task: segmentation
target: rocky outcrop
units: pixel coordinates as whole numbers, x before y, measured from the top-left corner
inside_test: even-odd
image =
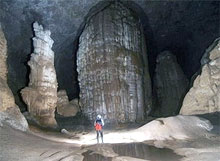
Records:
[[[74,99],[70,101],[69,100],[67,94],[65,90],[60,90],[59,92],[58,90],[58,95],[57,110],[58,114],[59,114],[66,117],[73,116],[75,116],[79,110],[79,103],[78,99]]]
[[[180,113],[186,115],[199,114],[210,113],[220,111],[220,39],[217,39],[206,51],[201,61],[202,68],[201,70],[201,74],[197,76],[193,84],[193,86],[187,94],[185,98],[184,99],[182,107]]]
[[[7,43],[0,25],[0,126],[2,126],[6,124],[16,129],[18,129],[24,131],[28,130],[28,126],[27,122],[24,117],[21,113],[19,109],[15,103],[14,97],[11,91],[8,86],[7,81],[7,71],[8,73],[7,66],[7,62],[6,64],[7,58]]]
[[[79,48],[77,54],[77,65],[78,77],[80,88],[80,99],[82,103],[82,111],[91,121],[95,118],[97,114],[101,114],[107,122],[134,122],[139,120],[143,120],[145,111],[151,110],[151,84],[148,69],[148,64],[144,36],[141,25],[137,16],[129,9],[125,7],[119,2],[115,2],[89,19],[80,38]]]
[[[15,104],[13,95],[7,84],[7,71],[8,73],[7,66],[7,62],[6,64],[7,58],[7,43],[3,32],[0,25],[0,112],[4,111],[8,108],[11,107],[15,107]]]
[[[188,85],[188,81],[182,70],[180,66],[177,62],[176,58],[172,53],[168,51],[163,51],[157,58],[157,63],[155,75],[154,80],[154,90],[156,94],[156,106],[157,108],[155,110],[154,115],[163,116],[169,116],[178,114],[179,111],[181,107],[183,99],[187,91]]]
[[[54,53],[51,49],[54,41],[50,38],[51,32],[48,30],[44,30],[42,26],[36,22],[32,25],[35,33],[35,37],[33,39],[34,53],[31,54],[31,58],[28,64],[31,68],[31,72],[29,76],[29,85],[21,91],[22,97],[25,103],[27,104],[29,113],[36,119],[38,124],[42,126],[51,127],[55,127],[57,123],[54,117],[55,108],[57,103],[57,83],[56,74],[54,66]]]

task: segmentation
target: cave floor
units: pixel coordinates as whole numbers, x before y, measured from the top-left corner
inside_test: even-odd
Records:
[[[149,140],[151,141],[136,142],[138,141],[127,137],[120,137],[126,133],[129,133],[129,130],[118,130],[114,131],[106,130],[104,137],[104,144],[96,144],[96,135],[94,131],[74,132],[72,131],[62,130],[62,132],[46,132],[34,127],[30,127],[31,131],[26,133],[18,131],[6,126],[0,128],[0,161],[39,161],[37,160],[45,161],[109,161],[139,161],[143,160],[154,161],[208,161],[206,160],[215,161],[220,161],[220,135],[214,135],[207,137],[190,140],[181,140],[159,141]]]

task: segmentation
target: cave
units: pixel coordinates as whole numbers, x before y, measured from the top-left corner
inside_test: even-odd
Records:
[[[20,90],[26,86],[28,82],[29,69],[26,62],[30,59],[30,53],[33,51],[31,39],[33,37],[32,26],[33,21],[37,21],[51,31],[54,42],[53,50],[55,53],[55,66],[59,85],[59,89],[65,89],[70,99],[79,97],[79,90],[76,67],[76,54],[79,44],[78,40],[87,19],[101,10],[111,2],[106,2],[95,0],[81,3],[75,2],[69,2],[65,3],[49,1],[44,2],[40,1],[5,1],[0,1],[1,11],[0,18],[2,27],[8,42],[8,83],[15,97],[17,103],[23,112],[27,110],[19,94]],[[194,73],[198,71],[200,66],[200,60],[205,50],[212,41],[219,36],[219,2],[215,1],[201,1],[197,2],[187,1],[174,1],[170,2],[166,1],[129,1],[122,3],[137,13],[142,24],[146,40],[149,62],[150,75],[152,80],[154,74],[157,54],[165,50],[170,50],[173,54],[177,56],[177,60],[189,80]]]
[[[46,161],[55,159],[62,160],[114,160],[151,159],[168,160],[172,155],[174,160],[180,160],[185,157],[196,160],[207,158],[212,161],[219,157],[218,151],[212,150],[213,158],[207,149],[220,147],[215,141],[220,139],[219,125],[220,119],[220,77],[219,73],[220,53],[220,2],[215,0],[205,1],[186,1],[118,0],[78,0],[74,1],[48,0],[0,0],[0,55],[0,89],[0,133],[3,137],[7,135],[13,138],[11,142],[6,139],[7,149],[13,142],[28,148],[27,144],[18,141],[27,138],[29,143],[35,143],[46,139],[47,141],[38,145],[30,145],[37,150],[30,150],[33,156],[28,158],[28,149],[16,147],[18,151],[26,151],[23,156],[29,160],[39,159],[43,156]],[[96,120],[100,114],[105,123],[104,134],[104,144],[96,144],[96,134],[92,133],[94,120]],[[10,160],[18,153],[9,154],[5,147],[3,159],[0,151],[0,160]],[[196,149],[192,156],[188,155],[191,147]],[[31,130],[29,134],[16,132],[17,129],[22,131]],[[204,153],[198,150],[201,145],[205,149]],[[57,145],[56,140],[63,145],[56,149]],[[206,156],[199,159],[198,153]],[[186,151],[180,151],[181,147],[185,147]],[[179,143],[174,146],[174,139]],[[187,139],[193,139],[191,144]],[[80,147],[80,152],[74,151]],[[44,147],[42,152],[39,147]]]

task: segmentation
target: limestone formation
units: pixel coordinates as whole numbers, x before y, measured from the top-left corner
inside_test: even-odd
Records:
[[[201,70],[201,74],[197,76],[193,84],[193,86],[187,94],[185,98],[184,99],[182,107],[180,113],[185,115],[200,114],[216,112],[220,112],[220,38],[219,38],[207,49],[201,61],[202,68]]]
[[[24,117],[21,113],[19,109],[15,103],[14,97],[11,91],[8,86],[7,81],[7,71],[8,73],[7,66],[7,62],[6,64],[7,58],[7,43],[0,25],[0,126],[2,126],[6,124],[20,130],[25,131],[28,129],[28,126],[27,122]]]
[[[51,49],[53,44],[53,40],[50,37],[51,32],[48,30],[44,30],[42,26],[36,22],[32,25],[35,33],[35,37],[33,39],[34,52],[31,54],[31,58],[28,64],[30,66],[31,72],[29,76],[29,85],[21,91],[22,97],[25,103],[27,104],[29,113],[39,122],[36,122],[42,126],[55,127],[57,123],[54,117],[55,108],[57,103],[57,83],[56,74],[54,66],[54,53]]]
[[[59,92],[58,90],[58,95],[57,110],[58,114],[59,114],[66,117],[73,116],[77,115],[76,114],[79,110],[79,103],[78,99],[74,99],[71,101],[69,101],[67,94],[65,90],[60,90]]]
[[[8,73],[7,66],[7,62],[6,64],[7,56],[7,43],[3,32],[0,26],[0,112],[4,111],[8,108],[10,107],[14,107],[16,106],[15,104],[13,95],[7,84],[7,71]]]
[[[79,48],[77,54],[77,65],[78,77],[80,88],[80,98],[82,105],[82,112],[91,120],[95,119],[96,114],[101,114],[107,122],[115,123],[132,122],[143,120],[145,112],[148,113],[151,107],[151,84],[148,69],[148,63],[144,36],[141,25],[137,16],[129,9],[125,7],[119,2],[114,2],[103,10],[91,17],[87,22],[83,32],[80,37]]]
[[[181,107],[183,99],[187,91],[188,85],[188,81],[181,68],[177,62],[176,58],[173,54],[168,51],[165,51],[158,55],[157,59],[157,63],[155,75],[154,80],[154,90],[156,94],[157,103],[156,104],[156,109],[154,115],[165,116],[177,115]]]

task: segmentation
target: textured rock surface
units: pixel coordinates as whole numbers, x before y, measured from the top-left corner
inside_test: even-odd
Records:
[[[8,73],[6,61],[7,61],[7,43],[3,32],[0,25],[0,112],[5,110],[10,107],[15,107],[14,97],[12,93],[7,84],[7,71]]]
[[[77,70],[79,74],[78,78],[80,86],[80,99],[82,102],[82,112],[87,115],[90,120],[93,120],[97,114],[102,114],[107,121],[108,122],[133,122],[139,120],[143,120],[145,109],[150,110],[151,106],[151,86],[148,68],[147,56],[144,37],[141,24],[140,26],[138,17],[130,10],[125,7],[120,3],[113,3],[105,9],[92,17],[87,23],[80,39],[79,49],[77,53]]]
[[[180,113],[185,115],[198,114],[210,113],[213,112],[220,111],[220,39],[217,39],[207,50],[203,57],[201,61],[202,68],[201,73],[195,80],[193,84],[193,86],[187,94],[184,100]]]
[[[65,90],[60,90],[59,92],[58,90],[58,93],[57,97],[58,95],[57,110],[58,114],[68,117],[69,116],[75,116],[76,114],[79,110],[79,103],[78,99],[75,99],[71,101],[69,101],[67,94]]]
[[[70,99],[78,98],[78,88],[76,78],[76,67],[74,66],[75,56],[71,55],[76,51],[78,45],[73,41],[78,39],[78,33],[82,31],[83,26],[82,24],[85,18],[93,13],[103,9],[110,1],[96,0],[42,0],[0,0],[0,20],[2,24],[8,44],[9,58],[8,57],[9,69],[8,82],[11,89],[16,97],[16,102],[21,108],[21,103],[17,94],[20,89],[24,88],[28,82],[26,78],[27,71],[26,63],[31,52],[31,45],[32,31],[31,26],[34,21],[38,21],[51,31],[51,36],[54,41],[53,51],[55,52],[55,64],[58,82],[61,89],[65,89]],[[170,50],[177,55],[178,61],[189,78],[200,66],[199,62],[203,52],[212,41],[220,35],[219,29],[220,13],[220,1],[214,0],[197,1],[187,0],[174,0],[170,1],[166,0],[131,0],[127,1],[123,0],[126,5],[138,12],[141,18],[148,43],[148,50],[150,70],[154,72],[155,61],[158,54],[165,50]],[[23,106],[22,110],[26,110]]]
[[[5,110],[6,111],[0,112],[0,126],[7,125],[11,126],[11,127],[22,131],[26,131],[30,128],[28,128],[28,124],[25,118],[21,113],[18,107],[16,106],[12,107],[10,107]]]
[[[15,103],[13,94],[12,93],[8,86],[7,81],[7,71],[8,73],[6,61],[7,59],[7,43],[5,39],[5,38],[0,25],[0,126],[2,126],[6,124],[13,127],[13,128],[25,131],[28,129],[28,125],[27,122],[24,117],[21,113],[19,109]]]
[[[54,117],[55,108],[57,103],[57,83],[56,74],[54,66],[54,53],[51,49],[54,41],[50,38],[50,34],[51,34],[49,30],[43,30],[43,27],[36,22],[33,25],[35,36],[33,39],[34,53],[32,53],[30,61],[28,63],[31,69],[31,72],[29,76],[30,81],[28,87],[24,88],[21,92],[23,100],[27,104],[29,113],[38,120],[38,123],[43,126],[48,126],[52,127],[56,126],[56,121]]]
[[[181,107],[183,99],[187,91],[188,85],[188,81],[177,61],[175,56],[170,52],[168,51],[163,51],[157,58],[157,63],[154,80],[154,90],[156,94],[157,103],[156,104],[155,114],[161,116],[169,116],[178,114],[179,111]]]

